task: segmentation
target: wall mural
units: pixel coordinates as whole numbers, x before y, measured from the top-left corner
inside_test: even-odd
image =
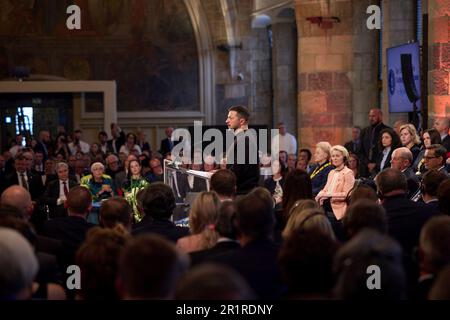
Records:
[[[198,55],[195,37],[189,15],[183,1],[177,0],[80,0],[73,1],[61,0],[1,0],[0,5],[0,71],[0,77],[7,77],[7,71],[16,66],[29,66],[33,74],[47,74],[64,77],[71,80],[116,80],[118,85],[118,111],[192,111],[199,110],[199,72]],[[70,31],[66,28],[66,7],[74,3],[81,7],[82,30]]]

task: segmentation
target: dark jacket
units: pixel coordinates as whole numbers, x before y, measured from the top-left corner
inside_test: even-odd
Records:
[[[419,240],[420,232],[423,226],[435,213],[431,212],[426,204],[412,201],[403,196],[394,196],[383,199],[383,206],[386,211],[388,219],[388,231],[389,235],[398,241],[401,245],[405,254],[411,256],[414,248],[419,245]]]
[[[60,193],[60,180],[58,179],[49,182],[46,189],[42,199],[44,204],[48,205],[49,209],[49,214],[50,218],[63,217],[67,215],[67,212],[63,204],[57,205],[57,201],[59,197]],[[67,186],[68,190],[78,185],[76,181],[72,180],[68,180],[68,184]]]
[[[375,163],[375,157],[380,153],[379,146],[378,142],[380,141],[381,132],[384,128],[390,128],[381,122],[375,126],[370,126],[362,129],[361,134],[361,141],[362,147],[361,145],[360,163],[362,163],[361,169],[365,171],[359,173],[363,176],[368,176],[368,171],[367,164],[370,162]]]
[[[233,159],[233,163],[227,166],[236,176],[237,195],[241,195],[246,194],[259,185],[258,184],[260,175],[258,150],[256,139],[245,135],[245,131],[243,131],[234,136],[234,142],[227,155],[227,159]],[[238,154],[240,147],[238,150],[239,145],[244,145],[245,155]],[[238,160],[245,160],[242,164],[238,163]],[[251,160],[255,160],[255,164],[250,163]],[[257,154],[250,154],[253,150]]]
[[[30,172],[26,172],[28,186],[31,197],[34,200],[38,200],[44,191],[41,176],[34,174]],[[19,185],[18,177],[16,171],[13,171],[13,172],[6,176],[4,181],[3,182],[3,187],[1,191],[2,191],[9,187],[13,185]]]
[[[163,236],[169,240],[176,243],[178,239],[183,237],[189,235],[189,230],[188,228],[176,226],[173,222],[168,219],[154,219],[148,216],[144,216],[142,220],[133,227],[132,234],[135,235],[150,233],[158,234]]]
[[[219,242],[213,247],[209,249],[199,251],[191,252],[190,254],[191,262],[191,266],[206,262],[214,262],[218,256],[225,254],[229,254],[236,251],[240,248],[240,244],[236,241],[227,240],[229,241],[225,241]]]

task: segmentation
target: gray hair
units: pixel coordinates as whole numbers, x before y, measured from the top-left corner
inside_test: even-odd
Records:
[[[36,276],[39,267],[38,262],[32,247],[28,241],[20,234],[17,231],[5,228],[0,228],[0,299],[9,298],[13,298],[24,289],[31,287],[32,283]]]
[[[105,168],[104,165],[100,162],[96,162],[92,164],[90,170],[91,168],[91,172],[95,169],[99,167],[101,167],[103,170],[104,172]]]
[[[57,172],[60,168],[66,169],[68,170],[69,168],[67,163],[63,162],[58,162],[56,165],[55,169],[56,169]]]

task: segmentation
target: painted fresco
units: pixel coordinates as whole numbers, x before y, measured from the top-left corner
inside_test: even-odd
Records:
[[[0,77],[5,77],[8,70],[15,66],[29,66],[33,74],[44,74],[58,76],[73,80],[116,80],[118,85],[118,111],[188,111],[199,110],[199,74],[198,55],[195,37],[189,15],[183,1],[179,0],[81,0],[74,1],[55,0],[0,0]],[[75,3],[81,7],[82,30],[70,31],[66,28],[66,7]]]

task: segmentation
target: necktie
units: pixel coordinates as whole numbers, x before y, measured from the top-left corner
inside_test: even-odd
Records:
[[[21,173],[20,175],[21,177],[22,187],[28,190],[29,190],[27,182],[25,178],[25,177],[24,173]]]
[[[68,190],[66,181],[63,181],[63,190],[66,197],[67,199],[69,191]]]

